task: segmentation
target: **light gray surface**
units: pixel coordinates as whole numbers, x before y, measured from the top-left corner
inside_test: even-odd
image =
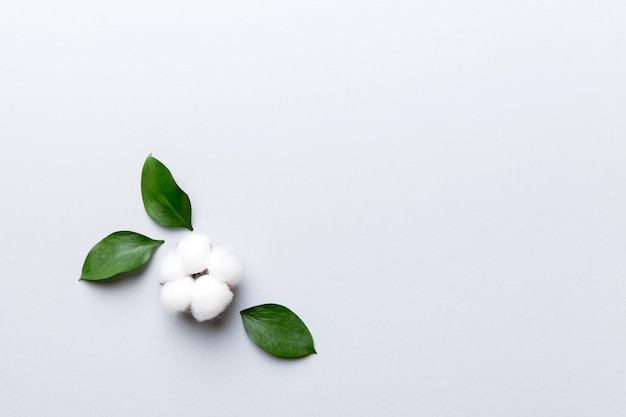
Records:
[[[626,9],[623,1],[418,2],[326,1],[1,1],[0,5],[0,171],[2,186],[0,265],[0,416],[447,416],[623,416],[626,409]],[[138,276],[102,286],[77,281],[84,256],[92,245],[111,231],[129,229],[167,240],[157,260],[185,233],[156,227],[143,212],[139,188],[140,165],[150,152],[167,164],[192,199],[195,227],[237,252],[247,272],[231,309],[217,324],[207,325],[167,315],[159,305],[154,261]],[[237,314],[241,308],[274,301],[293,308],[311,328],[319,354],[299,361],[275,360],[248,341]]]

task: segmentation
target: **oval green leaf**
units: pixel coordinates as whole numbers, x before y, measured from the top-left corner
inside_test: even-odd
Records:
[[[146,160],[142,169],[141,184],[142,197],[145,209],[147,213],[154,221],[163,226],[170,227],[183,227],[193,231],[191,220],[191,204],[188,196],[177,184],[168,168],[157,159],[149,155]]]
[[[83,265],[81,279],[94,281],[107,279],[124,272],[128,272],[136,270],[140,268],[149,260],[153,253],[164,241],[162,240],[154,240],[140,234],[129,231],[119,231],[109,235],[95,245],[88,254]]]
[[[252,341],[267,352],[278,357],[291,358],[303,357],[312,353],[316,353],[311,334],[302,320],[294,313],[284,306],[276,304],[265,304],[246,309],[240,312],[246,332]]]

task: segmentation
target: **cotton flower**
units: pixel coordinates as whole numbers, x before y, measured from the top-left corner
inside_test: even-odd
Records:
[[[164,256],[159,264],[157,275],[162,286],[160,298],[163,306],[170,312],[189,312],[199,321],[210,320],[222,313],[232,300],[233,296],[232,288],[237,285],[241,278],[242,272],[241,264],[233,254],[225,248],[212,246],[210,239],[206,236],[197,232],[190,232],[178,244],[175,250],[168,253]]]
[[[231,252],[224,248],[218,247],[214,247],[212,251],[209,253],[207,265],[208,267],[209,275],[214,276],[230,286],[231,288],[237,285],[241,278],[242,270],[241,264],[235,256]]]
[[[183,278],[187,275],[184,270],[181,262],[176,252],[172,251],[167,253],[161,260],[157,271],[157,275],[160,283],[162,284],[168,281],[172,281],[177,280]]]
[[[178,242],[176,253],[179,259],[184,272],[189,275],[201,273],[207,268],[207,262],[208,256],[211,251],[211,240],[206,236],[197,232],[191,232]]]
[[[184,312],[189,310],[196,283],[194,279],[190,277],[184,277],[174,281],[165,282],[162,287],[160,297],[162,305],[171,313]]]
[[[231,302],[233,295],[227,284],[210,275],[205,275],[196,279],[193,293],[191,299],[191,314],[199,321],[209,320],[220,314]]]

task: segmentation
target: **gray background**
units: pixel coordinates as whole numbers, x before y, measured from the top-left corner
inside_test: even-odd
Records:
[[[277,1],[113,0],[108,2],[7,0],[0,2],[0,117],[2,200],[0,211],[0,416],[625,416],[626,407],[626,3],[619,1]],[[159,304],[154,261],[141,273],[107,285],[78,282],[83,259],[93,244],[115,230],[131,229],[166,241],[155,262],[185,233],[154,225],[143,210],[139,186],[141,166],[149,152],[168,165],[193,202],[195,228],[239,254],[247,272],[232,307],[215,324],[168,316]],[[293,308],[311,328],[319,354],[295,362],[274,359],[249,342],[237,311],[264,302],[278,302]]]

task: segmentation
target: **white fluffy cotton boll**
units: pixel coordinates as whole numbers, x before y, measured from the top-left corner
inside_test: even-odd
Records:
[[[196,320],[201,321],[209,320],[219,315],[229,304],[233,298],[233,294],[230,290],[227,284],[209,275],[205,275],[196,279],[195,285],[191,299],[191,312]]]
[[[160,283],[163,283],[167,281],[172,281],[180,279],[187,275],[183,269],[182,264],[176,252],[172,251],[167,253],[161,260],[158,267],[157,271],[157,275]]]
[[[189,307],[191,303],[193,293],[195,289],[195,282],[193,278],[189,277],[184,277],[175,281],[171,281],[165,282],[161,289],[160,298],[161,302],[165,309],[172,313],[186,311]]]
[[[181,262],[182,267],[185,273],[190,275],[202,272],[207,268],[207,258],[211,250],[211,244],[210,240],[207,236],[197,232],[191,232],[181,239],[178,244],[176,249],[176,253]]]
[[[220,247],[214,247],[208,256],[208,270],[210,275],[215,277],[232,287],[236,286],[240,281],[242,273],[242,266],[238,259],[229,251],[227,249]]]

